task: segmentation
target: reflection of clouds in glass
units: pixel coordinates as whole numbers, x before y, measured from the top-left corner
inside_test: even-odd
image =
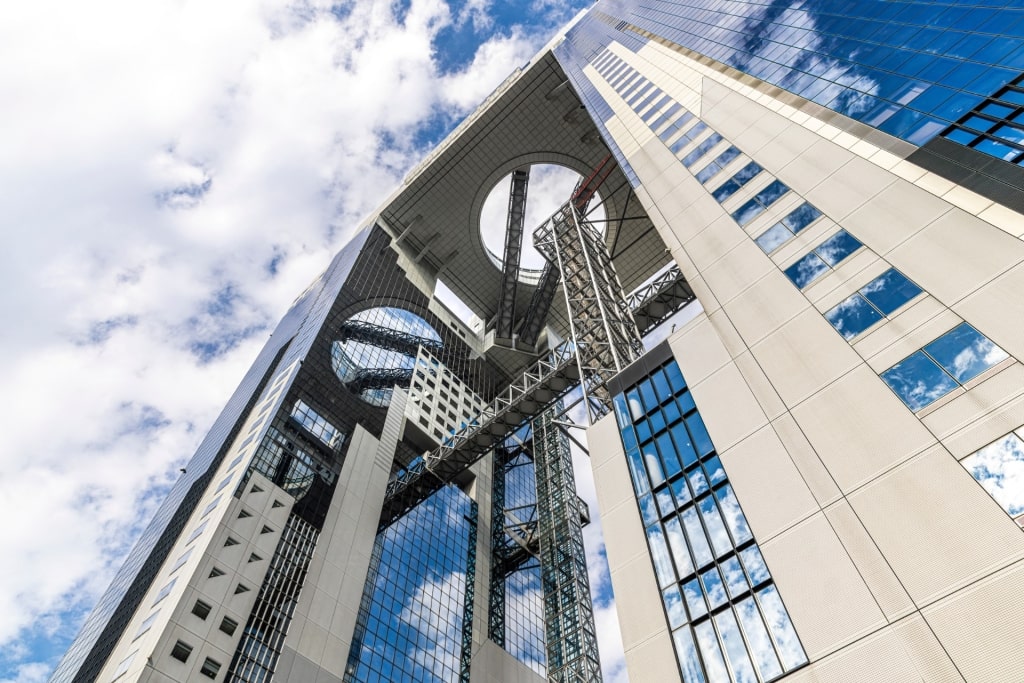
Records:
[[[956,388],[956,382],[921,352],[917,352],[881,375],[882,378],[911,410],[919,410]]]
[[[756,242],[765,253],[770,253],[783,244],[792,236],[791,232],[781,224],[775,224],[770,228],[755,239]]]
[[[1015,517],[1024,513],[1024,440],[1012,433],[1002,439],[980,450],[962,461],[963,465],[968,471],[982,486],[1010,515]]]
[[[710,621],[706,621],[695,628],[697,638],[703,657],[709,680],[714,682],[730,680],[729,675],[724,663],[713,627]]]
[[[677,586],[672,586],[664,591],[663,596],[666,611],[668,615],[669,619],[670,628],[674,629],[686,623],[686,616],[681,595]]]
[[[731,610],[727,610],[715,616],[715,621],[721,634],[727,656],[734,674],[734,682],[739,683],[758,683],[756,675],[750,662],[746,647],[733,614]]]
[[[730,530],[736,539],[736,543],[740,544],[751,538],[752,534],[738,503],[730,484],[726,484],[725,486],[717,490],[715,494],[718,498]]]
[[[701,582],[710,605],[713,610],[726,602],[726,595],[724,586],[717,568],[713,567],[701,574]]]
[[[755,664],[765,680],[772,679],[783,672],[767,631],[762,620],[754,598],[748,597],[737,605],[736,609],[744,632],[750,645]]]
[[[791,622],[774,585],[760,591],[757,596],[767,623],[771,632],[774,636],[785,667],[788,670],[805,663],[807,659]]]
[[[968,324],[963,323],[926,346],[924,350],[961,383],[966,382],[975,377],[986,369],[1007,358],[1008,354]]]
[[[809,284],[829,270],[827,266],[816,254],[812,253],[807,255],[785,270],[786,275],[791,279],[798,288],[802,288]]]

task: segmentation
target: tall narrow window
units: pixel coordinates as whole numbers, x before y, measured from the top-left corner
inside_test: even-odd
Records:
[[[714,681],[755,682],[772,680],[808,662],[734,493],[677,364],[673,360],[614,398],[614,407],[664,609],[684,682],[691,683]]]

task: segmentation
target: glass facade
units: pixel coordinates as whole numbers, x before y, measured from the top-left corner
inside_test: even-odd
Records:
[[[1021,125],[1019,90],[1012,86],[1024,70],[1024,6],[1013,0],[992,0],[967,3],[948,1],[747,0],[604,0],[568,32],[568,41],[580,47],[578,56],[590,59],[614,39],[635,51],[639,40],[657,38],[719,62],[918,146],[943,133],[951,140],[1013,163],[1024,163],[1024,129]],[[974,109],[985,110],[974,119],[964,117]]]
[[[614,398],[614,408],[669,627],[685,683],[732,681],[753,683],[774,680],[808,661],[676,361],[672,360]]]
[[[383,681],[448,682],[462,680],[469,671],[462,668],[463,642],[466,628],[466,606],[467,588],[475,578],[468,572],[475,563],[476,504],[457,488],[448,485],[386,529],[377,539],[346,671],[345,681],[365,683]]]

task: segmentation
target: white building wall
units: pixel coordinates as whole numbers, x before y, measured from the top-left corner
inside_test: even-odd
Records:
[[[914,148],[894,139],[883,148],[817,120],[654,42],[637,52],[612,49],[794,191],[743,229],[728,215],[770,180],[760,178],[721,206],[592,68],[586,72],[617,114],[606,124],[643,184],[637,193],[705,310],[669,340],[812,664],[786,680],[1007,681],[1024,670],[1024,631],[1012,626],[1011,610],[1019,610],[1024,563],[1024,534],[957,461],[1024,423],[1024,297],[1024,216],[967,192],[900,159]],[[596,482],[627,658],[634,680],[656,680],[647,675],[668,636],[621,448],[603,445],[593,452]],[[879,379],[879,374],[964,320],[1011,354],[1011,358],[916,415]],[[833,329],[821,314],[890,267],[896,267],[927,292],[850,343]],[[866,247],[801,292],[780,272],[841,226]],[[769,257],[751,239],[798,205],[802,196],[826,215]],[[611,417],[591,430],[591,443],[618,443]]]

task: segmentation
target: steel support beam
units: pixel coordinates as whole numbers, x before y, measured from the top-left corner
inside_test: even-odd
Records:
[[[514,170],[511,176],[511,182],[504,250],[503,267],[499,297],[495,335],[497,339],[511,340],[515,317],[516,297],[520,271],[520,265],[525,219],[525,212],[529,179],[529,167]]]
[[[519,339],[523,344],[531,347],[536,345],[539,335],[545,324],[561,278],[560,272],[555,264],[546,261],[537,287],[532,296],[519,328]]]

